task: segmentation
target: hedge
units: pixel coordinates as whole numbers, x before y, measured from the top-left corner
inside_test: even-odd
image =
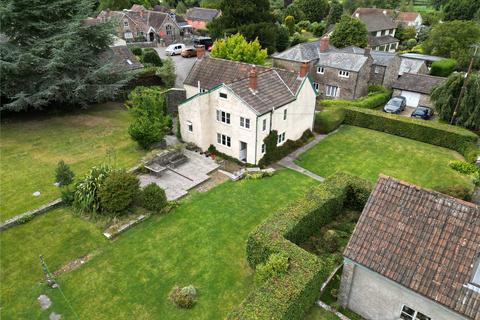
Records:
[[[438,61],[434,61],[431,66],[430,73],[430,74],[434,76],[447,77],[454,72],[457,66],[457,61],[453,59],[443,59]]]
[[[476,149],[476,145],[478,138],[476,134],[466,129],[455,126],[429,121],[423,121],[396,115],[379,112],[375,110],[362,109],[362,108],[349,107],[345,109],[345,124],[366,128],[391,134],[447,148],[457,151],[465,156],[469,153]]]
[[[250,234],[247,243],[247,260],[251,267],[255,268],[258,264],[266,262],[271,254],[280,253],[288,256],[290,265],[287,274],[269,279],[263,285],[256,287],[236,309],[229,315],[229,319],[301,319],[319,297],[322,284],[339,263],[338,258],[334,256],[330,259],[322,260],[317,256],[302,249],[295,243],[300,243],[307,239],[316,229],[330,222],[346,208],[362,209],[365,204],[373,187],[372,184],[362,179],[341,173],[330,177],[323,183],[314,188],[301,199],[267,219]]]
[[[335,130],[344,122],[345,112],[343,108],[329,107],[331,108],[326,108],[320,112],[315,113],[314,131],[321,134],[326,134],[331,132]]]
[[[356,107],[370,109],[374,109],[386,104],[391,97],[392,91],[380,86],[370,86],[369,89],[369,95],[353,100],[323,100],[319,103],[321,107]]]

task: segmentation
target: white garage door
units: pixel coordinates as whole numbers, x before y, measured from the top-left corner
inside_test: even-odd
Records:
[[[406,99],[407,106],[413,107],[417,107],[419,103],[421,95],[422,94],[414,92],[408,91],[403,91],[402,90],[401,95],[405,97]]]

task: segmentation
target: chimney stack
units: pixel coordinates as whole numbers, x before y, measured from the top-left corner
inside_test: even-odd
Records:
[[[371,56],[371,46],[370,48],[369,46],[365,48],[364,51],[364,56],[368,57]]]
[[[308,64],[304,62],[300,67],[300,78],[304,78],[307,75],[308,71]]]
[[[329,50],[329,37],[327,36],[325,36],[320,39],[320,51],[321,53],[326,52]]]
[[[204,57],[205,53],[205,47],[202,45],[200,45],[196,47],[197,57],[198,59],[202,59]]]
[[[257,91],[257,71],[255,65],[252,65],[252,68],[249,74],[249,86],[252,91],[255,92]]]

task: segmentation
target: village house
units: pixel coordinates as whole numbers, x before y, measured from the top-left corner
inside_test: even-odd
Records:
[[[220,15],[220,11],[216,9],[194,7],[187,10],[185,17],[189,25],[196,29],[207,29],[207,24]]]
[[[181,29],[176,23],[174,15],[159,11],[147,10],[143,6],[135,4],[129,9],[125,9],[121,11],[116,11],[104,10],[100,12],[96,19],[103,22],[113,20],[116,22],[117,36],[129,42],[154,42],[163,41],[169,43],[182,40],[182,33]]]
[[[368,33],[368,45],[373,49],[379,51],[384,51],[395,52],[399,44],[399,40],[395,38],[395,35],[397,24],[386,9],[368,8],[357,8],[353,14],[353,16],[366,24]]]
[[[203,48],[200,48],[197,59],[184,83],[187,94],[187,100],[178,106],[180,129],[183,140],[199,146],[203,150],[207,150],[211,144],[219,151],[227,155],[251,164],[258,164],[266,152],[264,140],[273,129],[278,133],[278,147],[288,140],[298,140],[306,130],[312,130],[315,110],[316,93],[312,83],[307,74],[307,64],[295,72],[203,56]]]
[[[430,95],[433,88],[443,82],[446,78],[422,74],[404,73],[393,83],[392,87],[394,90],[392,95],[400,95],[406,98],[407,106],[416,107],[420,105],[434,108],[430,99]]]
[[[393,16],[394,20],[398,22],[404,24],[402,25],[418,28],[422,25],[423,21],[421,14],[417,12],[392,12],[391,15]]]
[[[428,190],[381,175],[363,211],[344,253],[344,263],[338,300],[341,306],[350,309],[365,319],[376,320],[453,320],[480,319],[480,208],[476,205],[434,191]]]

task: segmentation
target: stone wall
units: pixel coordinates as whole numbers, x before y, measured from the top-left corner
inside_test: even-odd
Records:
[[[0,231],[7,229],[17,224],[19,220],[21,220],[25,218],[37,216],[42,214],[58,206],[62,203],[62,200],[59,198],[44,205],[35,209],[31,210],[19,215],[13,217],[0,224]]]

